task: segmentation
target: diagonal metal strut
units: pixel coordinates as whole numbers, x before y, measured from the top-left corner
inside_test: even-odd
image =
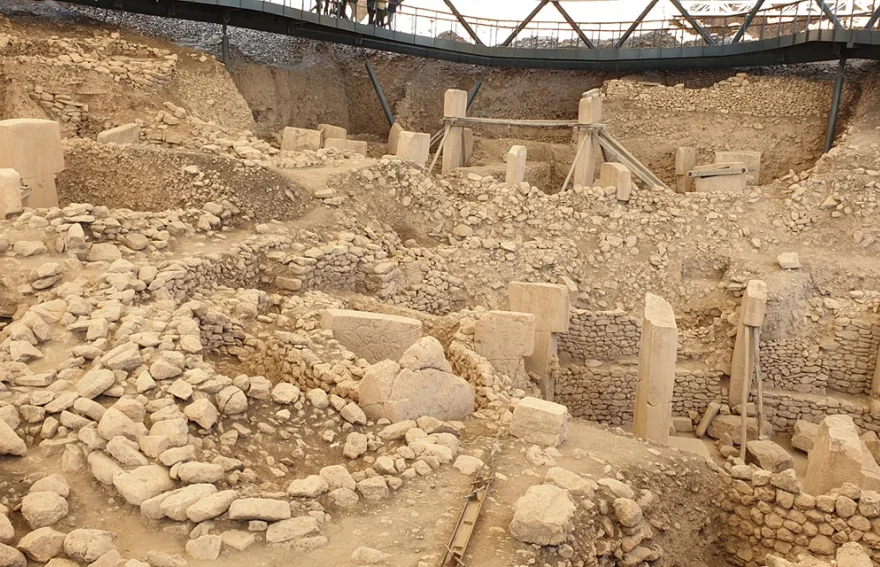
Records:
[[[715,45],[716,43],[709,33],[698,23],[684,7],[679,0],[669,0],[690,24],[695,31],[699,34],[708,45]]]
[[[577,34],[583,43],[590,49],[595,49],[596,47],[594,43],[588,38],[568,13],[562,6],[559,0],[552,0],[552,3],[571,27]]]
[[[648,14],[660,0],[652,0],[645,9],[623,34],[613,46],[613,49],[620,49],[622,46]]]
[[[833,23],[835,28],[839,29],[843,29],[843,25],[837,17],[824,1],[825,0],[815,0],[824,13]]]
[[[735,36],[732,41],[734,43],[741,41],[745,33],[751,24],[760,9],[763,5],[765,0],[758,0],[746,17],[742,25]]]
[[[506,47],[510,45],[518,35],[551,0],[541,0],[537,7],[517,26],[511,34],[500,46]]]
[[[463,16],[454,5],[451,0],[443,0],[444,2],[456,18],[461,24],[477,45],[485,45],[470,25],[464,18]]]
[[[880,18],[880,6],[874,12],[866,25],[864,29],[868,30],[872,29]]]

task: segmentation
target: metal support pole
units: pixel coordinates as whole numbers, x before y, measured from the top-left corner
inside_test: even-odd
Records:
[[[227,24],[225,21],[222,25],[221,53],[222,61],[228,70],[229,64],[229,42]]]
[[[506,47],[510,45],[521,31],[525,28],[550,1],[551,0],[542,0],[531,13],[521,22],[501,45],[502,47]]]
[[[824,13],[833,23],[835,28],[839,29],[843,29],[843,26],[840,21],[831,9],[827,5],[824,0],[815,0]]]
[[[866,30],[872,29],[880,18],[880,7],[878,7],[873,13],[871,17],[868,22],[864,28]]]
[[[470,93],[468,97],[466,109],[470,109],[482,86],[483,82],[483,77],[481,76],[474,86]]]
[[[450,0],[444,0],[444,2],[465,30],[471,37],[477,45],[484,45],[484,44],[473,29]]]
[[[699,34],[708,45],[715,45],[716,43],[709,33],[700,25],[684,7],[679,0],[669,0],[675,7],[690,24],[695,31]]]
[[[588,38],[576,23],[562,6],[558,0],[552,0],[552,3],[570,26],[576,33],[587,48],[592,49],[596,48],[595,44]]]
[[[736,43],[742,40],[745,33],[751,24],[758,12],[761,8],[765,0],[758,0],[752,9],[748,14],[742,25],[733,39],[731,43]]]
[[[365,53],[364,58],[365,67],[373,87],[379,100],[381,106],[390,125],[395,124],[395,119],[378,80]]]
[[[660,0],[651,0],[651,1],[642,13],[638,16],[624,33],[613,46],[613,49],[620,49],[622,46],[639,25],[659,1]]]
[[[843,87],[846,62],[846,57],[841,57],[838,68],[829,115],[825,144],[825,150],[826,154],[832,148],[836,130],[842,91]]]

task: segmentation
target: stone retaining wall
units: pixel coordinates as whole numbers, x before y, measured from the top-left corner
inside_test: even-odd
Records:
[[[581,309],[571,309],[569,332],[558,336],[558,347],[560,356],[567,356],[578,362],[588,360],[612,361],[620,358],[638,355],[640,332],[640,325],[638,321],[623,311],[614,311],[592,312]]]
[[[792,469],[776,474],[742,465],[731,468],[731,476],[724,475],[727,484],[726,495],[720,504],[726,515],[722,531],[725,550],[733,564],[748,567],[764,566],[764,558],[768,553],[794,560],[801,554],[810,554],[830,562],[840,546],[848,542],[858,542],[868,551],[876,565],[880,559],[880,493],[860,490],[857,486],[846,484],[826,495],[814,496],[803,493],[801,485]]]

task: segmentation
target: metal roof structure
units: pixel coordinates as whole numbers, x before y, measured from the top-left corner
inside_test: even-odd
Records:
[[[645,8],[637,19],[619,22],[576,22],[569,11],[579,0],[535,0],[535,7],[526,18],[518,20],[475,18],[463,14],[455,4],[461,0],[443,0],[447,12],[410,7],[404,2],[387,28],[315,12],[313,0],[64,0],[69,3],[100,8],[213,23],[404,54],[491,67],[600,70],[731,67],[786,64],[852,58],[880,60],[880,0],[810,0],[722,2],[713,0],[645,0]],[[661,1],[676,15],[657,19],[650,17]],[[554,20],[538,20],[545,8],[553,15]]]

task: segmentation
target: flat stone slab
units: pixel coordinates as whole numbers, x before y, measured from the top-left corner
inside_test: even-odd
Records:
[[[322,314],[322,328],[333,330],[334,338],[358,356],[373,364],[388,359],[397,361],[406,350],[422,337],[422,322],[415,319],[385,314],[350,310],[328,309]]]
[[[747,453],[747,462],[755,463],[763,469],[775,473],[781,472],[790,468],[794,468],[794,464],[793,457],[785,449],[774,442],[769,440],[753,440],[746,443]]]
[[[568,411],[565,406],[555,403],[531,397],[527,397],[522,399],[513,412],[513,417],[510,424],[510,434],[525,441],[539,445],[556,447],[567,439],[567,423]]]

